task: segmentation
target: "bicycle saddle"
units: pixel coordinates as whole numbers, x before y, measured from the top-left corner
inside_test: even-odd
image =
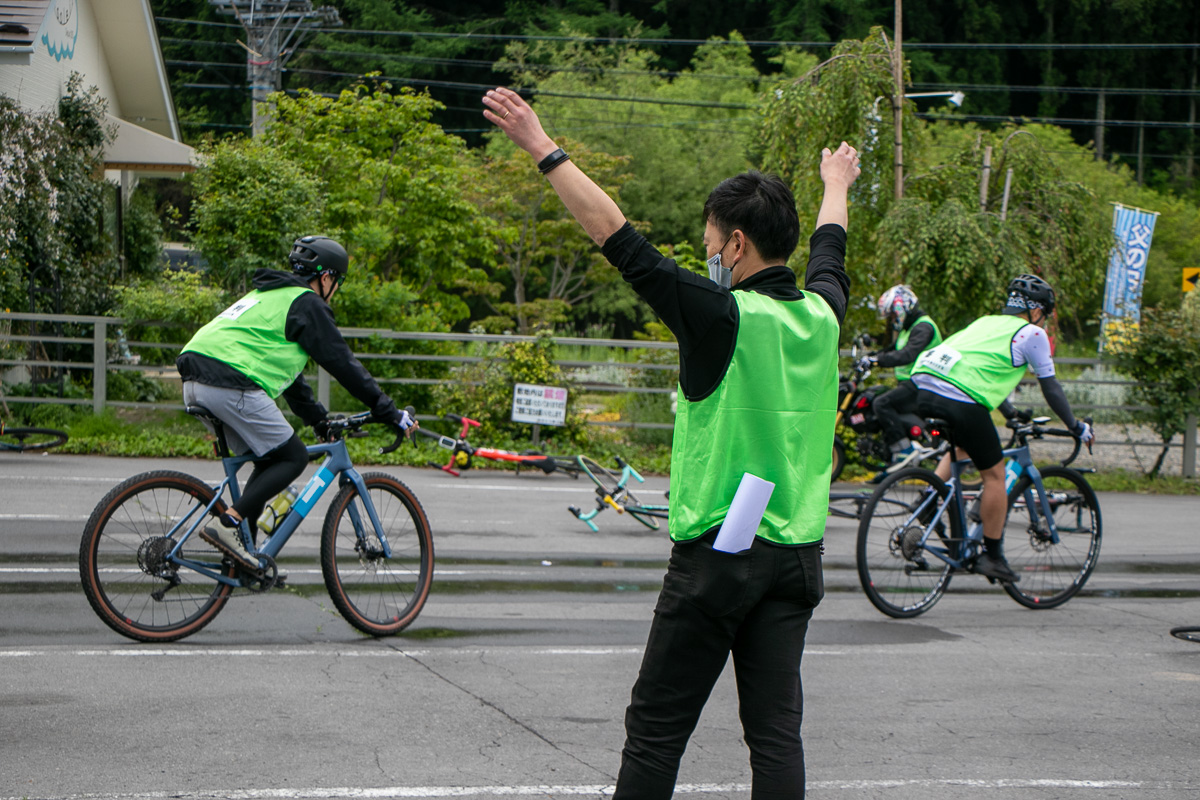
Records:
[[[214,447],[217,457],[226,458],[231,456],[224,430],[224,423],[205,407],[197,405],[190,405],[185,407],[186,412],[207,424],[216,436]]]

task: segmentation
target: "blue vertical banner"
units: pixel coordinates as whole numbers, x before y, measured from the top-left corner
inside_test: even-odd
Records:
[[[1141,299],[1147,261],[1155,224],[1158,213],[1114,204],[1113,230],[1116,242],[1111,253],[1108,267],[1103,308],[1106,323],[1138,324],[1140,320]]]

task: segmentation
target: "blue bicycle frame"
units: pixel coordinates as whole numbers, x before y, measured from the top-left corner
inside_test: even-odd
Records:
[[[630,465],[621,461],[621,473],[618,483],[619,492],[624,492],[628,479],[632,476],[640,483],[644,483],[644,478]],[[599,529],[592,520],[603,508],[598,502],[597,507],[587,512],[580,512],[576,515],[578,519],[586,523],[593,532],[599,532]],[[619,513],[623,513],[622,509],[613,497],[610,495],[605,497],[602,501],[612,506]]]
[[[962,492],[960,476],[972,463],[969,458],[951,463],[951,477],[947,482],[950,492],[945,501],[938,504],[937,511],[924,528],[919,546],[956,569],[963,569],[975,547],[983,538],[982,522],[968,523],[965,500]],[[1023,474],[1028,474],[1032,485],[1023,493],[1031,524],[1040,527],[1038,510],[1046,523],[1046,531],[1052,544],[1058,544],[1060,539],[1043,485],[1040,471],[1034,466],[1028,444],[1017,448],[1003,450],[1002,454],[1007,458],[1005,488],[1007,494]],[[958,517],[959,530],[965,531],[963,552],[958,559],[952,555],[949,548],[931,545],[928,540],[952,504]],[[938,503],[936,495],[931,493],[905,521],[905,528],[913,524],[934,503]],[[1035,491],[1039,502],[1034,503]]]
[[[248,522],[244,520],[238,527],[243,543],[252,554],[275,558],[324,493],[340,474],[339,487],[349,483],[355,486],[385,557],[392,558],[392,551],[361,476],[353,466],[344,441],[340,440],[306,447],[310,456],[324,454],[325,458],[315,474],[308,482],[274,532],[257,552],[251,545]],[[201,573],[215,580],[235,587],[243,584],[240,579],[222,574],[220,565],[186,559],[181,554],[182,545],[198,530],[228,487],[233,503],[239,499],[241,491],[235,476],[242,466],[257,457],[253,455],[222,458],[225,478],[215,489],[213,498],[204,506],[195,506],[166,534],[173,538],[184,526],[188,527],[167,556],[168,561]],[[352,502],[347,509],[358,539],[364,542],[368,537],[358,506]]]

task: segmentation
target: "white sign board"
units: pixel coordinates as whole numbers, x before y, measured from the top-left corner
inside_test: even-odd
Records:
[[[514,388],[512,411],[512,422],[557,426],[565,425],[567,397],[568,391],[564,388],[518,383]]]

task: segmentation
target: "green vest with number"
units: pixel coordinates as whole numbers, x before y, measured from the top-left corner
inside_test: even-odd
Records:
[[[829,305],[816,294],[806,293],[801,300],[779,301],[754,292],[733,291],[739,314],[737,337],[729,367],[720,384],[704,399],[680,403],[675,422],[672,452],[669,528],[672,540],[685,541],[697,538],[724,521],[744,472],[776,484],[756,535],[771,542],[796,546],[822,540],[827,513],[837,395],[839,322]]]
[[[195,352],[222,362],[237,370],[262,388],[271,398],[277,398],[295,380],[307,363],[309,356],[299,345],[285,338],[286,317],[293,301],[302,294],[312,290],[305,287],[285,287],[268,291],[252,291],[232,305],[199,330],[185,346],[182,352]]]
[[[895,348],[898,352],[904,348],[910,336],[912,328],[923,322],[928,323],[933,329],[934,335],[926,349],[936,346],[942,342],[942,336],[936,323],[927,315],[922,315],[914,323],[899,332],[896,339]],[[896,365],[894,372],[897,380],[902,381],[910,378],[913,364]]]
[[[1026,365],[1015,366],[1012,361],[1012,341],[1017,332],[1030,323],[1024,318],[1012,315],[992,315],[980,318],[966,328],[952,335],[936,347],[924,351],[915,364],[912,374],[927,374],[941,378],[957,387],[980,404],[991,410],[997,408],[1016,387],[1027,369]]]

